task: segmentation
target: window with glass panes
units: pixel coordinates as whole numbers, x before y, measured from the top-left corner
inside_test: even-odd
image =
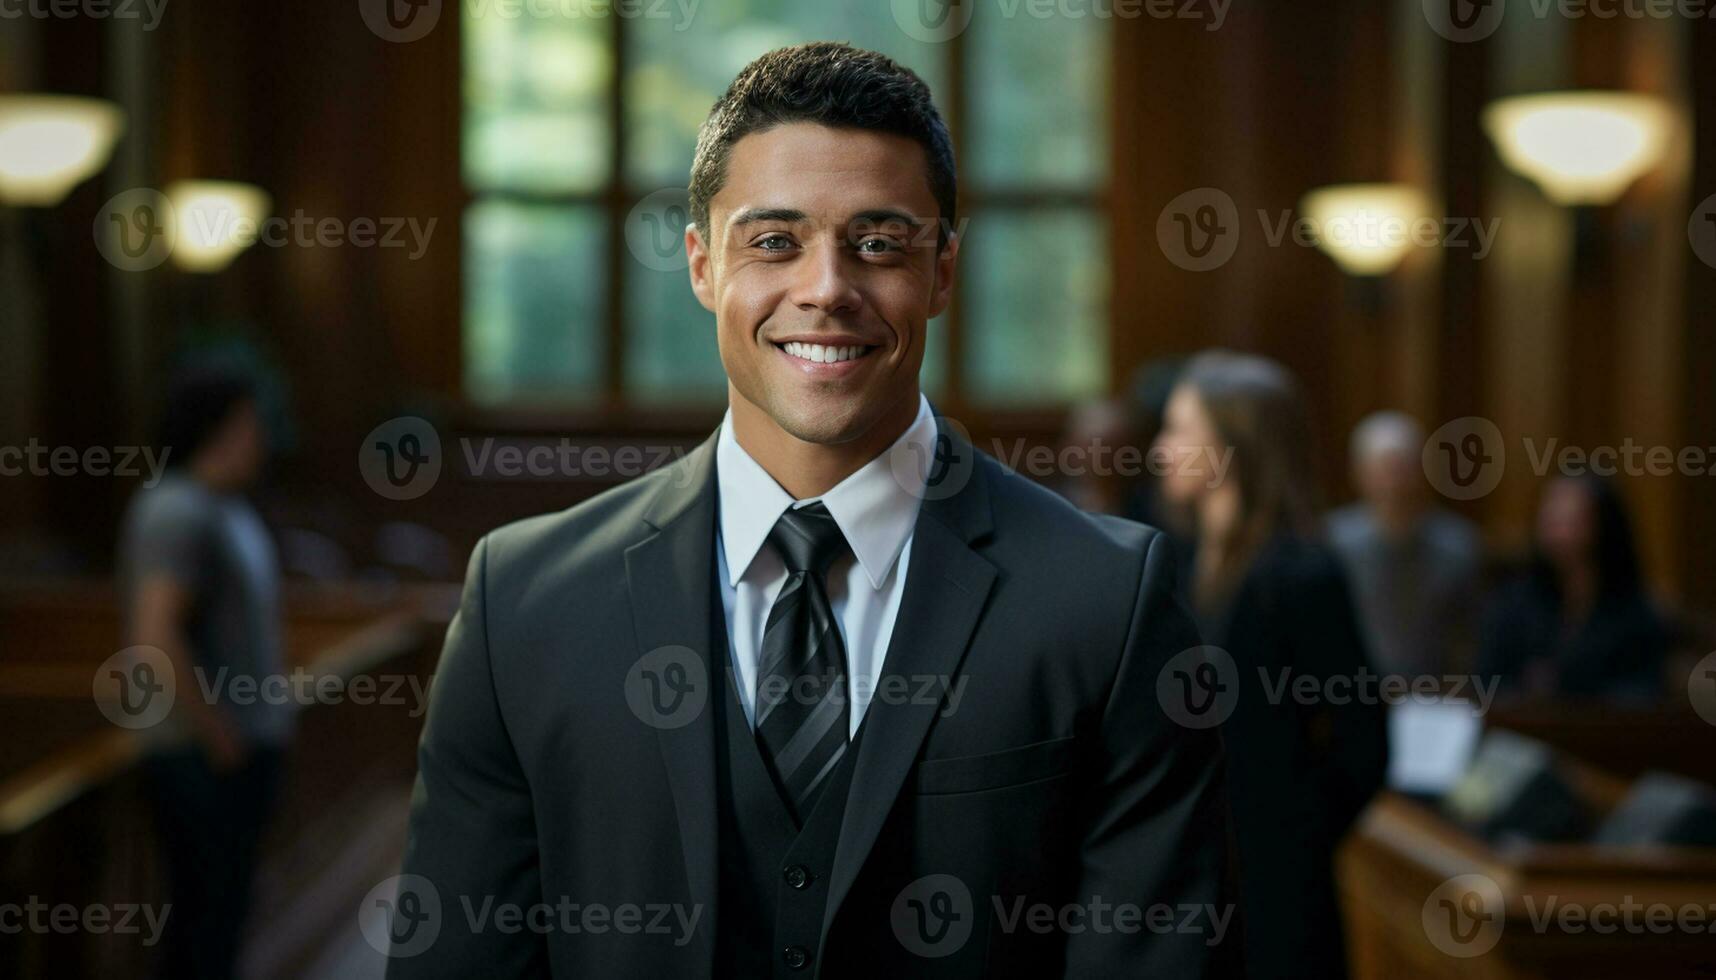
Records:
[[[1108,179],[1106,21],[1092,17],[1032,17],[1030,5],[982,4],[964,29],[946,41],[921,41],[895,19],[903,5],[885,0],[751,0],[631,6],[636,16],[616,16],[607,3],[571,0],[544,4],[464,3],[464,178],[471,198],[464,220],[464,389],[473,402],[491,405],[659,405],[720,403],[725,392],[712,315],[698,304],[688,284],[679,230],[685,225],[684,192],[698,128],[713,102],[745,63],[770,49],[809,40],[836,39],[884,52],[922,75],[935,94],[958,147],[962,231],[959,287],[950,311],[931,323],[924,375],[926,391],[976,406],[1055,405],[1097,392],[1106,385],[1108,265],[1101,205]]]

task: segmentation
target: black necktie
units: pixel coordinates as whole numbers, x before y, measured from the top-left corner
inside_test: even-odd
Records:
[[[786,510],[767,538],[790,572],[770,611],[764,631],[759,664],[755,732],[761,751],[780,789],[801,824],[808,817],[820,789],[847,749],[850,713],[845,647],[827,595],[825,576],[830,565],[849,548],[831,513],[820,502],[804,508]]]

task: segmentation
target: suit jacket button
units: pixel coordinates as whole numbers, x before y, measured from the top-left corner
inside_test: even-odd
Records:
[[[795,889],[802,890],[809,887],[814,877],[802,865],[793,865],[784,869],[784,877],[788,885]]]
[[[797,946],[788,946],[782,952],[784,963],[793,970],[803,969],[810,962],[810,955],[804,948]]]

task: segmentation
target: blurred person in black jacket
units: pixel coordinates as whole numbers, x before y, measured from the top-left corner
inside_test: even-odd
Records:
[[[1537,518],[1535,548],[1530,568],[1521,578],[1502,589],[1489,609],[1479,664],[1480,673],[1500,679],[1501,690],[1530,697],[1560,696],[1652,700],[1664,694],[1663,667],[1671,637],[1667,624],[1645,592],[1628,514],[1613,484],[1599,476],[1556,478],[1545,487]]]
[[[1308,421],[1298,387],[1284,367],[1260,357],[1215,350],[1192,359],[1173,390],[1157,447],[1173,461],[1162,483],[1163,498],[1190,536],[1188,591],[1206,643],[1225,649],[1233,662],[1220,678],[1239,693],[1223,726],[1238,854],[1248,976],[1338,978],[1347,975],[1333,860],[1335,847],[1384,780],[1387,755],[1386,710],[1379,701],[1346,579],[1336,558],[1318,539]]]

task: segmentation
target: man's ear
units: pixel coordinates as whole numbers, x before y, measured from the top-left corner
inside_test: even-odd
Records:
[[[956,261],[961,239],[953,229],[949,229],[947,241],[940,249],[935,259],[935,282],[928,317],[932,319],[945,311],[952,298],[956,268]]]
[[[703,307],[711,312],[715,312],[715,301],[710,271],[711,255],[697,226],[695,222],[687,225],[685,231],[685,247],[689,262],[688,270],[691,284],[694,293]]]

